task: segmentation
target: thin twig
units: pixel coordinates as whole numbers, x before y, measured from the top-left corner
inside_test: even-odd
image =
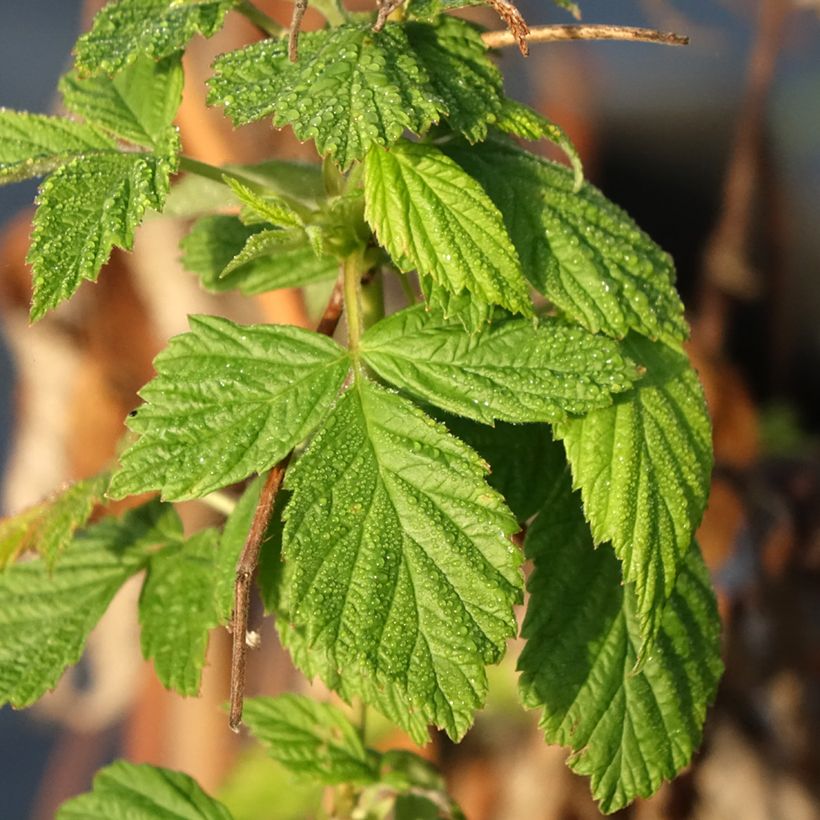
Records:
[[[380,3],[376,21],[372,29],[375,33],[381,31],[387,21],[389,16],[406,2],[406,0],[383,0]]]
[[[231,627],[232,635],[232,645],[229,726],[234,731],[238,731],[242,716],[245,687],[247,647],[246,639],[248,624],[251,588],[265,534],[269,525],[274,505],[292,455],[292,450],[272,468],[261,491],[251,526],[236,568],[234,595],[234,607]],[[343,307],[344,277],[340,275],[321,319],[317,327],[317,332],[329,336],[333,335],[339,322]]]
[[[528,53],[527,39],[530,34],[530,30],[520,11],[510,0],[487,0],[488,4],[492,7],[508,27],[506,33],[510,39],[510,43],[517,44],[522,55],[526,57]]]
[[[645,28],[608,25],[547,25],[532,28],[524,39],[530,43],[537,43],[574,40],[604,40],[644,42],[678,46],[686,45],[690,42],[688,37],[672,33]],[[489,48],[500,48],[519,44],[519,39],[515,34],[506,30],[483,33],[482,39]]]
[[[306,12],[308,5],[308,0],[295,0],[289,33],[288,48],[288,55],[291,62],[297,62],[298,58],[298,41],[303,18]]]

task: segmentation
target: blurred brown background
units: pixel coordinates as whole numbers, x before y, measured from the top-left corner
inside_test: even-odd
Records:
[[[703,377],[715,423],[716,475],[700,539],[718,587],[725,628],[726,677],[709,719],[704,746],[690,771],[659,795],[622,813],[632,818],[820,819],[820,540],[820,230],[820,2],[813,0],[585,0],[584,21],[654,26],[690,35],[693,43],[684,50],[637,44],[568,43],[534,46],[527,62],[509,48],[500,58],[510,95],[524,99],[565,127],[580,149],[588,176],[675,256],[693,330],[690,351]],[[84,286],[77,298],[31,330],[27,327],[28,273],[23,262],[35,185],[0,188],[0,457],[5,469],[3,512],[14,512],[66,480],[90,474],[109,462],[137,389],[151,376],[151,359],[169,336],[185,329],[187,313],[206,311],[249,321],[311,322],[310,305],[297,292],[278,292],[253,301],[208,297],[176,263],[178,242],[188,223],[166,219],[145,224],[132,255],[116,253],[97,286]],[[133,586],[120,595],[94,637],[87,658],[42,705],[27,713],[0,712],[0,818],[50,818],[61,800],[87,788],[95,769],[117,756],[184,769],[226,800],[239,820],[283,820],[314,816],[322,796],[295,783],[257,750],[231,734],[220,706],[227,694],[227,634],[214,634],[202,700],[184,700],[164,692],[138,654]],[[544,746],[533,719],[515,704],[514,652],[492,675],[490,706],[461,747],[437,738],[427,752],[440,764],[470,820],[570,820],[599,817],[584,782],[565,771],[562,750]],[[53,90],[74,39],[99,3],[1,0],[0,11],[0,105],[28,110],[57,111]],[[187,154],[214,163],[258,160],[271,153],[310,159],[313,150],[263,123],[234,133],[202,102],[210,58],[256,36],[246,21],[232,17],[225,31],[209,42],[196,40],[189,56],[186,95],[179,121]],[[266,627],[263,648],[251,658],[251,694],[305,688]],[[520,6],[531,23],[569,21],[552,3],[532,0]],[[407,742],[373,720],[373,738],[387,745]],[[207,523],[209,514],[193,503],[185,511],[190,527]],[[290,16],[287,3],[262,2],[283,23]],[[489,27],[499,27],[490,12],[472,13]]]

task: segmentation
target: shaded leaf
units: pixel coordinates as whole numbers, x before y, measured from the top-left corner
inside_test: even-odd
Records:
[[[645,639],[650,642],[662,622],[665,601],[671,594],[706,505],[712,465],[711,427],[701,385],[685,354],[634,335],[625,343],[625,351],[648,370],[632,391],[617,398],[613,406],[556,425],[556,436],[564,441],[576,488],[580,488],[586,513],[596,543],[610,541],[622,562],[625,581],[634,582],[637,608]]]
[[[676,343],[688,334],[681,301],[674,287],[674,271],[671,258],[634,224],[629,217],[588,183],[575,194],[573,174],[565,168],[495,139],[477,145],[451,144],[443,149],[483,186],[501,212],[520,258],[525,277],[566,315],[591,331],[623,338],[631,328],[646,336]]]
[[[361,785],[376,782],[379,776],[378,755],[365,749],[355,729],[345,715],[337,708],[327,703],[321,703],[303,696],[288,694],[273,698],[251,698],[245,701],[243,720],[273,758],[295,774],[310,778],[326,785],[346,783]]]
[[[515,627],[513,604],[520,599],[519,556],[507,537],[517,526],[499,496],[484,483],[485,466],[473,452],[407,401],[367,381],[358,381],[340,400],[330,418],[285,480],[294,493],[286,510],[284,540],[285,573],[278,624],[282,638],[298,666],[309,675],[318,675],[347,699],[357,694],[423,742],[430,722],[445,729],[453,739],[463,736],[487,692],[485,664],[498,662]]]
[[[41,558],[13,565],[0,575],[0,703],[8,702],[18,708],[30,705],[56,684],[66,668],[79,660],[89,634],[121,586],[146,564],[148,547],[173,543],[181,537],[181,523],[172,508],[153,502],[126,514],[122,520],[106,519],[78,535],[66,549],[52,572]]]
[[[346,351],[326,337],[296,327],[267,325],[241,326],[220,317],[191,316],[191,332],[176,336],[154,362],[157,376],[139,392],[145,403],[128,422],[130,428],[141,436],[121,457],[121,468],[114,475],[109,494],[115,498],[159,488],[166,499],[196,498],[270,468],[312,432],[330,407],[349,369]]]
[[[231,820],[231,814],[223,805],[206,794],[196,782],[186,774],[148,765],[137,765],[122,761],[117,761],[98,772],[94,779],[93,790],[67,801],[58,811],[56,820]]]
[[[527,642],[518,662],[521,696],[526,707],[543,709],[540,724],[549,742],[571,747],[569,766],[577,773],[591,776],[592,792],[604,812],[617,811],[639,796],[649,796],[687,765],[700,741],[706,709],[713,700],[721,670],[718,615],[708,575],[696,543],[689,546],[663,617],[654,649],[639,671],[635,671],[642,641],[642,632],[633,585],[622,586],[619,563],[607,544],[596,549],[566,474],[558,478],[548,500],[528,534],[524,548],[536,565],[528,583],[530,598],[522,633]]]
[[[165,687],[185,696],[198,694],[210,630],[219,623],[215,592],[217,577],[217,552],[218,532],[210,529],[201,532],[172,549],[166,549],[151,557],[139,604],[142,652],[145,658],[152,661],[158,678]]]

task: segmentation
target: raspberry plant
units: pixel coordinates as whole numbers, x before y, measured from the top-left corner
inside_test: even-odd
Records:
[[[339,787],[334,812],[339,817],[421,816],[460,817],[435,771],[408,752],[375,752],[342,708],[294,695],[243,700],[247,613],[252,577],[296,666],[352,703],[374,708],[423,744],[433,726],[459,741],[485,701],[487,665],[497,663],[517,631],[516,607],[526,600],[518,692],[525,707],[539,710],[546,741],[569,746],[571,769],[587,776],[603,812],[615,811],[674,776],[690,761],[720,674],[718,619],[708,575],[693,535],[705,505],[712,461],[709,423],[701,388],[682,346],[687,329],[670,258],[583,177],[577,156],[559,127],[504,95],[501,76],[479,28],[445,12],[470,0],[417,0],[383,5],[377,16],[348,13],[330,0],[316,0],[329,25],[299,38],[300,2],[289,36],[245,0],[120,0],[105,7],[77,45],[75,66],[60,82],[66,118],[0,110],[0,181],[42,176],[29,259],[35,276],[31,318],[37,320],[99,274],[114,246],[128,249],[147,211],[163,212],[179,171],[213,180],[182,248],[184,264],[208,290],[249,294],[336,280],[318,331],[279,325],[241,325],[215,316],[191,316],[190,331],[171,340],[128,423],[131,432],[118,465],[2,522],[0,544],[0,700],[24,708],[56,684],[123,582],[144,572],[139,608],[143,650],[164,685],[184,695],[197,694],[210,629],[228,624],[234,637],[231,726],[245,725],[291,771]],[[245,14],[269,36],[215,60],[209,98],[238,126],[265,118],[314,143],[323,165],[272,162],[219,169],[185,157],[174,122],[183,86],[181,55],[192,35],[213,36],[229,11]],[[60,819],[115,816],[227,818],[228,812],[183,774],[120,762],[98,774],[93,791],[63,805]],[[185,534],[172,502],[215,497],[236,503],[222,528]],[[160,494],[119,517],[88,523],[96,503],[148,492]],[[514,139],[554,141],[567,152],[572,170],[528,152]],[[385,317],[382,284],[390,276],[401,280],[408,305]],[[528,30],[513,5],[494,1],[523,47]],[[346,345],[332,338],[344,313]]]

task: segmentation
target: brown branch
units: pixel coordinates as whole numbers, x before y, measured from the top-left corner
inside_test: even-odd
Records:
[[[302,23],[305,14],[308,6],[308,0],[296,0],[294,5],[288,40],[288,55],[291,62],[297,62],[298,58],[298,41]]]
[[[274,505],[292,455],[292,450],[271,469],[262,488],[251,526],[236,568],[233,615],[231,625],[232,643],[229,726],[234,731],[238,731],[242,716],[245,688],[247,645],[247,633],[252,582],[258,563],[263,540],[269,525]],[[343,306],[343,278],[340,274],[316,331],[329,337],[333,335],[341,317]]]
[[[678,46],[689,44],[689,37],[647,28],[607,25],[547,25],[532,28],[524,38],[527,42],[536,43],[577,40],[603,40],[644,42]],[[484,43],[491,48],[500,48],[519,44],[519,37],[510,30],[486,32],[482,36]]]

